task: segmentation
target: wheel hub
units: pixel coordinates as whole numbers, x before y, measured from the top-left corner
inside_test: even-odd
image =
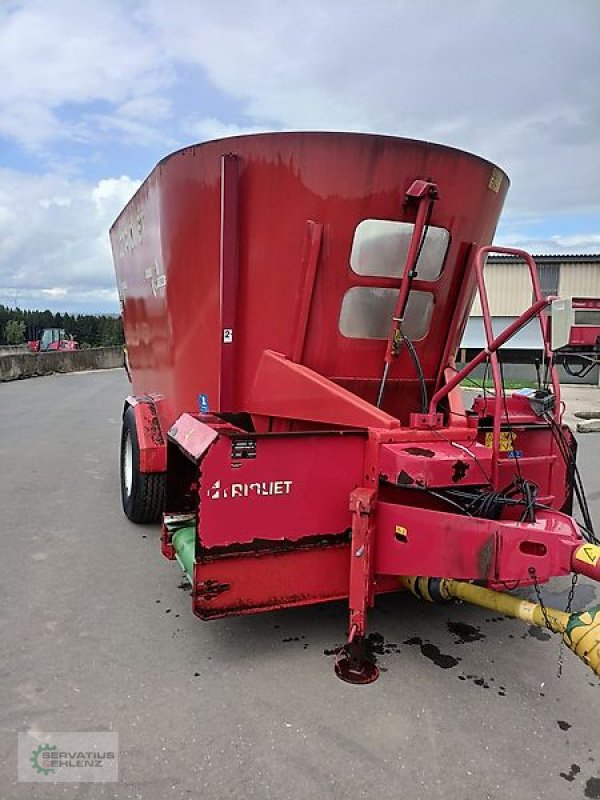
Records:
[[[123,462],[123,478],[124,486],[127,496],[130,496],[133,482],[133,455],[132,440],[130,432],[127,431],[124,445]]]

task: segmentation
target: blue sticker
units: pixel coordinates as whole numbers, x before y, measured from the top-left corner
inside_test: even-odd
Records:
[[[516,459],[524,457],[523,456],[523,451],[514,450],[508,452],[507,457],[510,458]]]
[[[209,402],[207,394],[199,394],[198,399],[199,409],[201,414],[209,413]]]

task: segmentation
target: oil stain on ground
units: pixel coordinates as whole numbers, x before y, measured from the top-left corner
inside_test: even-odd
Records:
[[[547,630],[545,630],[536,626],[530,626],[522,637],[524,640],[528,636],[532,637],[541,641],[546,641],[552,638],[551,633]]]
[[[448,654],[443,654],[437,646],[429,642],[425,642],[419,637],[412,637],[403,643],[407,645],[416,645],[420,647],[421,654],[443,669],[448,669],[454,667],[459,663],[460,659]]]
[[[561,777],[570,782],[574,781],[576,776],[582,771],[578,764],[572,763],[570,769],[569,773],[563,772],[559,773]]]
[[[377,656],[400,652],[398,645],[392,642],[387,642],[381,634],[377,632],[372,632],[366,636],[364,640],[365,654],[367,658],[375,663],[377,662]],[[329,656],[338,654],[345,645],[339,645],[334,648],[324,649],[324,655]]]
[[[402,643],[411,646],[419,646],[422,655],[430,660],[440,668],[447,669],[455,667],[461,659],[448,654],[443,654],[437,646],[418,637],[412,637]],[[401,653],[399,644],[386,641],[380,633],[372,632],[364,639],[365,649],[365,657],[377,664],[377,656]],[[340,645],[336,648],[323,650],[325,656],[337,655],[344,646]],[[384,667],[381,671],[386,671]]]
[[[584,796],[593,800],[600,800],[600,778],[592,777],[586,783],[585,787]]]
[[[485,679],[484,677],[471,674],[466,674],[462,673],[457,677],[462,681],[469,681],[480,688],[496,690],[499,696],[506,696],[506,687],[501,685],[496,688],[490,684],[494,683],[494,678]]]
[[[462,622],[457,622],[447,621],[447,627],[449,632],[456,636],[455,644],[463,644],[472,642],[486,638],[484,634],[480,632],[479,628]]]
[[[306,636],[301,635],[299,636],[288,637],[281,639],[282,643],[293,643],[297,642],[299,643],[303,642],[302,647],[307,650],[308,646],[308,643],[304,641]]]

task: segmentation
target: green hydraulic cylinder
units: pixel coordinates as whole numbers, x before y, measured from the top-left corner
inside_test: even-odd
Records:
[[[195,526],[180,527],[172,536],[172,542],[175,552],[177,560],[184,571],[190,583],[193,583],[193,577],[195,558],[195,543],[196,533]]]

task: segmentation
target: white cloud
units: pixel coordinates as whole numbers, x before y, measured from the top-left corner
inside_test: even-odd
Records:
[[[600,234],[583,234],[540,236],[526,235],[510,232],[495,237],[498,245],[523,249],[533,254],[541,255],[550,254],[596,254],[600,252]]]
[[[138,187],[140,182],[126,176],[101,180],[94,184],[57,174],[27,175],[4,169],[0,173],[0,286],[16,289],[43,292],[49,296],[69,296],[94,291],[114,293],[114,276],[108,236],[108,229],[122,208]]]
[[[127,176],[122,176],[117,179],[113,178],[103,179],[98,182],[93,188],[91,192],[98,214],[103,220],[110,219],[111,224],[140,185],[139,181],[133,180]]]
[[[83,156],[65,155],[78,171],[64,175],[65,141],[110,164],[113,148],[124,142],[152,167],[158,157],[188,142],[274,129],[302,129],[371,131],[438,141],[488,157],[507,171],[512,180],[501,237],[511,243],[558,251],[599,249],[600,224],[578,236],[561,232],[559,215],[600,214],[597,174],[600,170],[600,52],[600,4],[595,0],[493,1],[443,0],[307,0],[303,2],[152,0],[15,0],[0,6],[0,136],[37,155],[45,165],[40,176],[7,169],[0,177],[0,284],[53,289],[108,291],[113,279],[105,230],[136,185],[130,177],[87,180]],[[533,235],[535,217],[554,219],[557,229],[546,236]]]
[[[218,4],[185,0],[89,0],[83,5],[77,0],[33,0],[12,6],[0,28],[0,131],[29,146],[65,136],[93,142],[101,134],[168,148],[195,130],[202,137],[270,128],[362,130],[437,140],[479,153],[506,168],[513,179],[512,206],[524,211],[534,203],[544,208],[597,202],[594,172],[599,166],[600,59],[596,33],[600,28],[600,5],[592,0],[550,0],[515,4],[510,0],[480,3],[434,0],[374,0],[368,3],[337,0],[274,4],[266,0],[243,3],[227,0]],[[206,74],[225,98],[234,98],[245,110],[246,119],[223,120],[209,108],[198,114],[204,100],[188,75],[183,112],[170,101],[182,64]],[[90,103],[102,104],[104,110],[85,106]]]
[[[600,5],[589,0],[534,2],[433,2],[330,2],[274,5],[270,2],[195,4],[180,0],[153,0],[149,13],[167,51],[206,70],[215,86],[241,101],[250,121],[269,121],[279,128],[375,131],[439,141],[476,152],[508,170],[513,185],[508,208],[519,213],[532,210],[599,208],[596,175],[600,167],[600,49],[597,45],[597,32],[600,28]]]
[[[105,135],[133,144],[138,148],[146,146],[158,146],[163,151],[176,148],[180,142],[169,132],[169,120],[171,106],[167,99],[156,95],[132,99],[113,107],[108,113],[90,113],[86,119],[86,136],[91,141]]]
[[[14,3],[4,11],[0,26],[0,134],[13,138],[29,147],[35,147],[61,136],[84,139],[92,134],[83,116],[76,125],[60,114],[66,105],[99,102],[123,107],[168,86],[172,78],[170,66],[155,37],[148,37],[141,22],[136,17],[136,5],[128,6],[114,0],[51,0],[30,0],[26,3]]]
[[[186,133],[192,141],[206,141],[221,138],[264,132],[271,129],[267,126],[245,126],[232,123],[226,123],[219,120],[214,117],[198,117],[200,118],[189,117],[183,121],[182,126]]]

